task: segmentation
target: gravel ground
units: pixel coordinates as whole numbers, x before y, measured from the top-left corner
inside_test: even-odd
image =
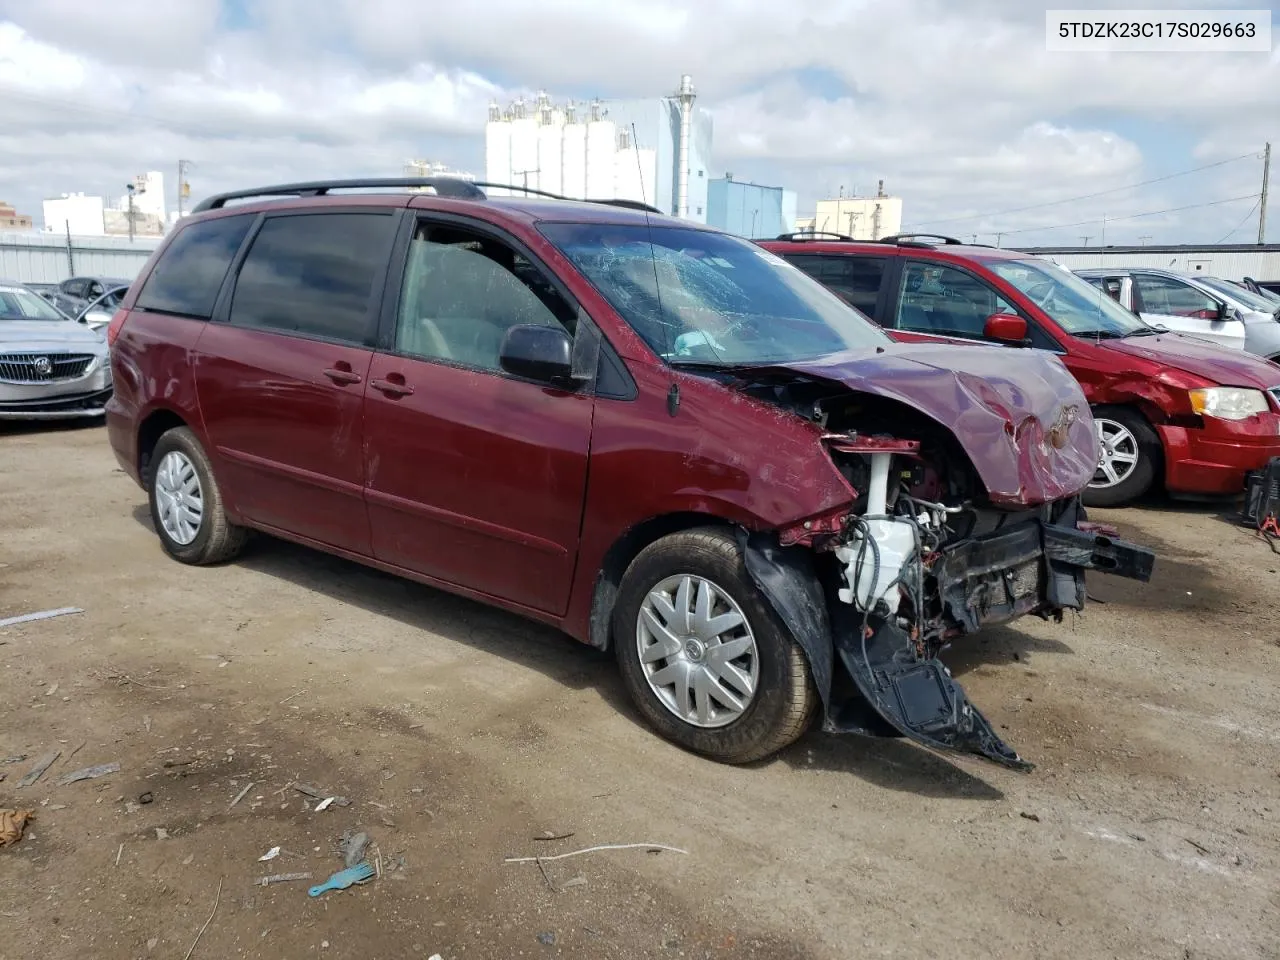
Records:
[[[1038,766],[1030,775],[930,753],[906,742],[808,736],[776,759],[746,768],[723,767],[682,752],[651,735],[627,702],[612,662],[552,631],[460,599],[265,537],[227,567],[193,570],[166,559],[152,533],[143,495],[116,467],[101,427],[0,428],[0,617],[71,605],[85,613],[0,630],[0,761],[0,805],[37,810],[22,842],[0,851],[0,958],[183,958],[208,920],[191,957],[728,957],[1228,958],[1280,958],[1280,625],[1276,605],[1280,558],[1213,507],[1164,502],[1096,515],[1159,552],[1152,584],[1091,578],[1095,606],[1060,625],[1028,622],[990,632],[948,655],[954,674],[1013,746]],[[340,837],[359,829],[371,835],[382,872],[370,883],[311,899],[307,880],[255,885],[264,875],[308,871],[316,884],[341,867]],[[688,852],[607,851],[542,863],[504,864],[505,856],[552,855],[604,843],[663,843]],[[33,787],[16,784],[38,757],[56,749],[62,756]],[[120,772],[61,786],[64,772],[114,761]],[[324,809],[291,786],[300,780],[351,801]]]

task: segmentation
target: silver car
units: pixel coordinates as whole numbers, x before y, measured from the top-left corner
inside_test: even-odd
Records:
[[[1216,342],[1229,348],[1241,349],[1275,362],[1280,361],[1280,311],[1268,300],[1223,280],[1164,269],[1136,268],[1079,269],[1075,272],[1153,325]]]
[[[0,419],[63,419],[101,416],[112,391],[109,351],[102,332],[67,318],[40,296],[19,284],[0,281]]]

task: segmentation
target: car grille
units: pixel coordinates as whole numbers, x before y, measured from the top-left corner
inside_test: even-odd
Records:
[[[11,353],[0,355],[0,380],[24,383],[39,383],[74,379],[83,376],[96,357],[92,354],[48,353]]]

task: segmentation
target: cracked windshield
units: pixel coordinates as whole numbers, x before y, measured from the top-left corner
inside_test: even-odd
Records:
[[[741,239],[707,231],[639,225],[549,224],[541,228],[657,353],[672,363],[715,366],[757,365],[808,360],[843,351],[863,349],[888,343],[889,338],[851,307],[782,259]]]

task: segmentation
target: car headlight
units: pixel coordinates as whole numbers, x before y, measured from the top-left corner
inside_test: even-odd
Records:
[[[1265,394],[1258,390],[1229,387],[1211,387],[1213,388],[1194,389],[1189,392],[1192,409],[1198,415],[1214,417],[1227,420],[1239,420],[1268,411],[1269,407]]]

